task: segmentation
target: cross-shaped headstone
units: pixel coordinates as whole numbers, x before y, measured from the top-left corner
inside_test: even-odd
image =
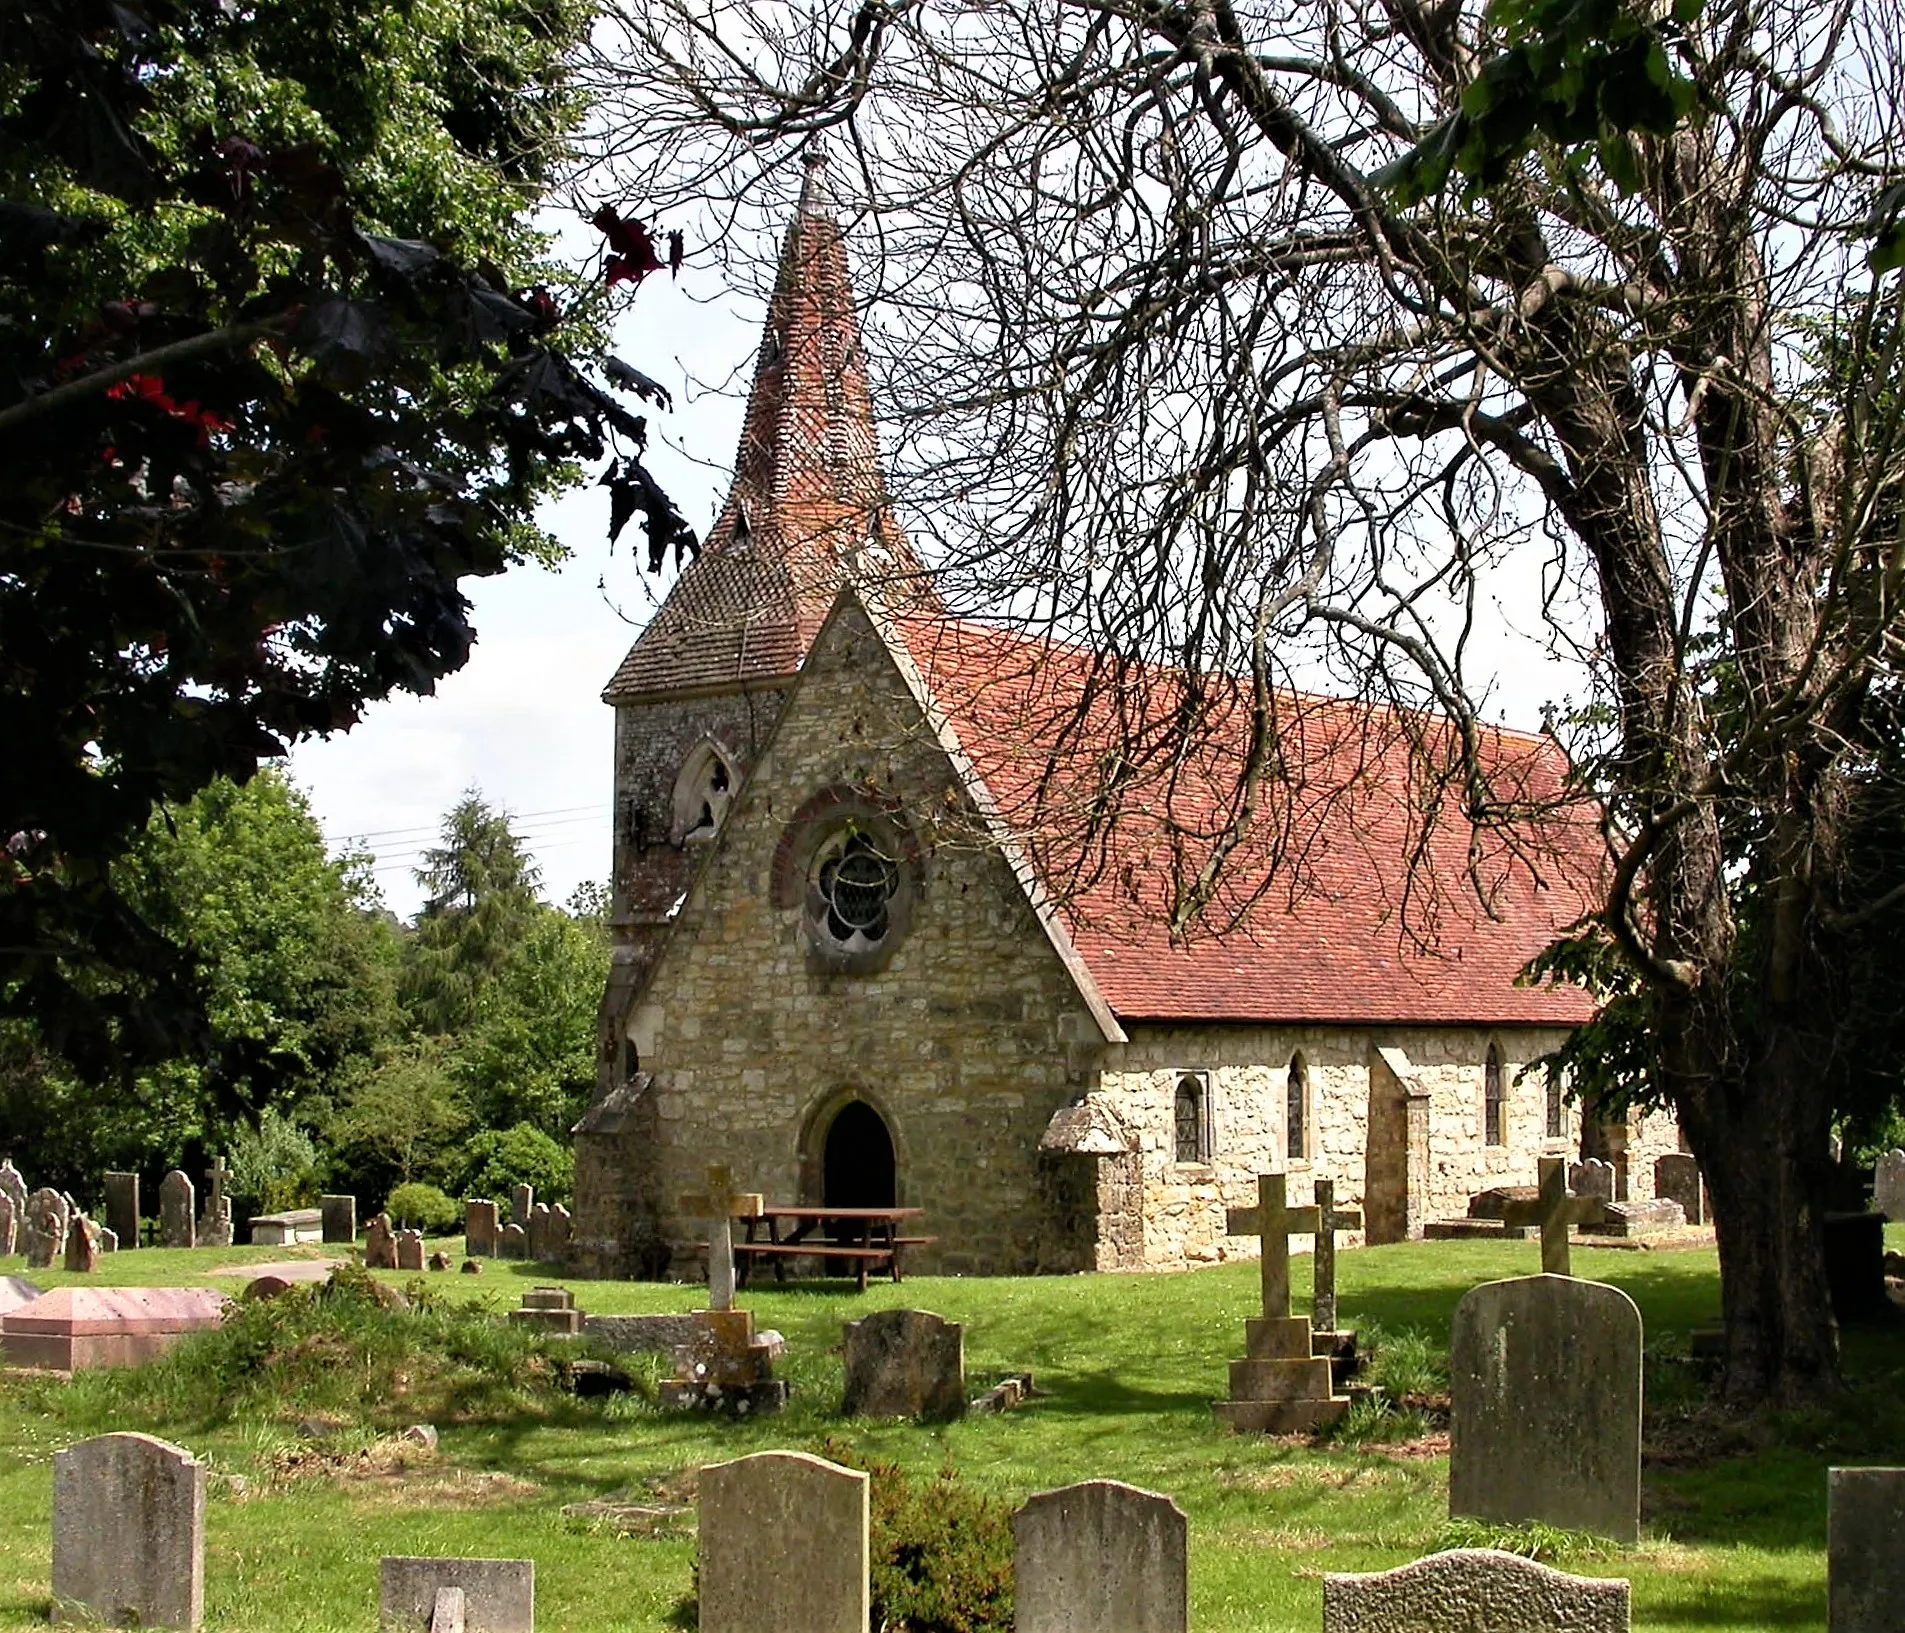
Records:
[[[1258,1202],[1255,1208],[1226,1210],[1226,1231],[1232,1235],[1257,1235],[1261,1238],[1260,1265],[1263,1317],[1286,1318],[1290,1315],[1289,1269],[1289,1236],[1318,1230],[1319,1210],[1313,1206],[1293,1208],[1286,1206],[1286,1175],[1278,1173],[1258,1176]]]
[[[208,1204],[208,1216],[215,1218],[219,1216],[224,1193],[223,1186],[229,1172],[222,1154],[214,1157],[211,1167],[205,1173],[210,1189]]]
[[[734,1191],[731,1172],[726,1166],[710,1166],[707,1170],[707,1191],[681,1196],[679,1206],[688,1216],[709,1219],[709,1308],[717,1311],[733,1308],[735,1278],[730,1221],[734,1218],[760,1217],[766,1203],[762,1194]]]
[[[1600,1197],[1570,1195],[1567,1190],[1567,1163],[1560,1157],[1539,1158],[1539,1197],[1534,1203],[1511,1202],[1503,1209],[1503,1224],[1516,1227],[1537,1224],[1541,1227],[1542,1273],[1571,1276],[1570,1230],[1573,1225],[1599,1222],[1604,1216],[1604,1204]]]
[[[1317,1179],[1314,1187],[1318,1221],[1316,1229],[1313,1269],[1313,1326],[1318,1332],[1336,1331],[1337,1319],[1335,1276],[1335,1235],[1337,1231],[1361,1229],[1364,1215],[1358,1210],[1335,1210],[1333,1203],[1333,1180]]]

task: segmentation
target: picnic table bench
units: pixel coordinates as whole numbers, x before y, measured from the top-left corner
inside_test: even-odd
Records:
[[[853,1265],[861,1292],[865,1290],[870,1272],[884,1269],[896,1284],[903,1280],[903,1258],[906,1248],[930,1245],[936,1237],[900,1234],[901,1225],[923,1216],[924,1209],[913,1207],[871,1208],[771,1205],[744,1220],[746,1239],[732,1244],[738,1280],[744,1286],[756,1260],[772,1261],[777,1280],[784,1281],[787,1261],[804,1256],[843,1260]],[[763,1226],[768,1234],[764,1241],[757,1234]]]

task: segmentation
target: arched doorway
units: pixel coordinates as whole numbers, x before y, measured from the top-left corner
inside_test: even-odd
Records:
[[[879,1113],[864,1101],[855,1099],[842,1106],[828,1127],[822,1153],[822,1205],[842,1207],[892,1207],[897,1205],[895,1152],[891,1135]]]

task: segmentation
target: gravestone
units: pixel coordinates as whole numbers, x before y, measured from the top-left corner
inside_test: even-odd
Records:
[[[0,1192],[0,1257],[12,1256],[17,1250],[19,1217],[11,1198]]]
[[[1832,1468],[1828,1476],[1828,1633],[1897,1633],[1905,1624],[1905,1468]]]
[[[387,1629],[432,1628],[441,1594],[459,1589],[462,1595],[463,1628],[469,1633],[534,1633],[534,1561],[527,1559],[476,1559],[385,1556],[380,1563],[380,1625]]]
[[[367,1269],[399,1269],[395,1234],[388,1213],[381,1213],[370,1222],[366,1235],[364,1264]]]
[[[1260,1235],[1261,1315],[1246,1319],[1246,1357],[1229,1363],[1230,1399],[1212,1403],[1217,1421],[1234,1432],[1299,1433],[1335,1422],[1348,1409],[1349,1397],[1335,1395],[1329,1356],[1316,1356],[1311,1318],[1291,1315],[1289,1284],[1289,1236],[1323,1229],[1323,1211],[1316,1206],[1290,1208],[1286,1201],[1286,1175],[1278,1173],[1258,1177],[1258,1206],[1249,1210],[1226,1210],[1227,1233]]]
[[[1314,1183],[1314,1197],[1319,1216],[1313,1251],[1313,1282],[1312,1319],[1314,1330],[1330,1335],[1337,1331],[1337,1307],[1335,1269],[1337,1232],[1362,1229],[1363,1217],[1360,1211],[1335,1209],[1333,1198],[1333,1180],[1319,1178]]]
[[[0,1315],[0,1346],[8,1365],[70,1371],[91,1367],[139,1365],[170,1348],[188,1334],[216,1327],[222,1321],[226,1305],[224,1294],[212,1289],[96,1287],[83,1285],[58,1288]]]
[[[11,1161],[0,1162],[0,1195],[4,1195],[11,1204],[16,1222],[24,1220],[29,1191],[23,1178]]]
[[[1679,1203],[1688,1225],[1701,1225],[1707,1222],[1708,1212],[1704,1183],[1696,1159],[1688,1153],[1670,1152],[1656,1159],[1654,1170],[1655,1196]]]
[[[503,1227],[498,1236],[498,1257],[507,1260],[526,1260],[529,1256],[527,1232],[522,1225],[512,1222]]]
[[[197,1629],[202,1617],[206,1467],[182,1449],[142,1434],[114,1433],[78,1444],[54,1456],[52,1584],[55,1620],[66,1606],[113,1626]]]
[[[509,1313],[511,1323],[541,1331],[573,1336],[582,1332],[583,1314],[576,1306],[573,1293],[558,1287],[537,1287],[526,1292],[518,1309]]]
[[[64,1251],[64,1268],[71,1273],[94,1273],[97,1269],[101,1247],[95,1226],[84,1214],[76,1212],[72,1215]]]
[[[1482,1284],[1463,1296],[1454,1317],[1450,1360],[1452,1407],[1449,1513],[1501,1523],[1539,1522],[1635,1542],[1639,1526],[1642,1328],[1639,1310],[1625,1293],[1604,1284],[1546,1274]]]
[[[1187,1633],[1187,1518],[1170,1498],[1110,1480],[1095,1480],[1032,1496],[1014,1515],[1014,1633]]]
[[[573,1240],[573,1218],[571,1212],[564,1205],[558,1204],[551,1210],[549,1243],[546,1257],[550,1262],[565,1262]]]
[[[405,1229],[397,1233],[395,1241],[395,1268],[402,1271],[423,1272],[425,1259],[425,1240],[421,1230]]]
[[[1650,1200],[1605,1203],[1599,1222],[1584,1228],[1596,1234],[1617,1238],[1634,1239],[1658,1235],[1671,1235],[1683,1230],[1688,1221],[1680,1203],[1668,1197],[1656,1197]]]
[[[963,1416],[966,1406],[963,1364],[963,1327],[924,1310],[888,1309],[844,1325],[845,1390],[840,1412],[847,1416],[915,1418],[931,1421],[949,1421]]]
[[[164,1177],[160,1190],[160,1241],[162,1246],[174,1248],[190,1248],[196,1245],[195,1192],[192,1183],[184,1173],[175,1169]]]
[[[50,1188],[42,1188],[28,1199],[24,1221],[22,1248],[29,1268],[49,1268],[66,1249],[72,1210],[63,1194]]]
[[[1569,1191],[1578,1196],[1597,1198],[1604,1202],[1615,1201],[1617,1192],[1617,1171],[1611,1163],[1601,1159],[1590,1158],[1569,1167],[1567,1174]]]
[[[712,1164],[707,1170],[705,1191],[680,1197],[678,1205],[686,1216],[708,1220],[708,1259],[709,1309],[716,1311],[732,1310],[735,1287],[735,1271],[732,1249],[732,1218],[758,1218],[765,1206],[764,1194],[736,1191],[729,1168]]]
[[[102,1254],[116,1252],[119,1247],[119,1240],[117,1234],[109,1228],[95,1225],[95,1229],[99,1250]]]
[[[31,1303],[43,1296],[42,1290],[34,1284],[18,1277],[6,1276],[0,1278],[0,1323],[4,1322],[5,1316],[12,1311]]]
[[[530,1217],[533,1212],[535,1198],[533,1185],[519,1184],[511,1188],[511,1222],[521,1226],[527,1232]]]
[[[231,1202],[223,1189],[230,1172],[221,1154],[215,1157],[206,1174],[209,1187],[208,1197],[197,1228],[200,1245],[227,1249],[233,1242]]]
[[[551,1210],[546,1203],[538,1202],[531,1211],[526,1226],[530,1259],[537,1262],[546,1262],[551,1258],[550,1243]]]
[[[249,1222],[250,1245],[282,1246],[315,1243],[322,1241],[323,1219],[321,1208],[283,1210],[279,1213],[254,1215]]]
[[[1365,1574],[1327,1573],[1324,1578],[1323,1633],[1630,1633],[1632,1589],[1627,1581],[1575,1577],[1507,1552],[1488,1548],[1439,1553],[1387,1572]]]
[[[354,1195],[322,1195],[320,1199],[321,1241],[325,1244],[353,1244],[356,1239],[356,1199]]]
[[[498,1209],[495,1202],[487,1199],[467,1199],[465,1205],[465,1257],[495,1257],[498,1249]]]
[[[773,1451],[703,1468],[699,1476],[699,1633],[867,1633],[870,1613],[868,1476],[805,1453]]]
[[[139,1177],[137,1173],[109,1171],[104,1175],[105,1223],[121,1243],[136,1247],[139,1240],[140,1210]]]
[[[1567,1187],[1568,1169],[1564,1158],[1543,1156],[1538,1162],[1539,1182],[1535,1201],[1510,1201],[1500,1210],[1504,1226],[1524,1227],[1537,1224],[1540,1229],[1542,1273],[1566,1277],[1571,1274],[1570,1230],[1574,1225],[1598,1223],[1604,1217],[1605,1201],[1597,1196],[1570,1195]]]
[[[1894,1149],[1882,1155],[1875,1166],[1874,1204],[1877,1211],[1884,1214],[1890,1222],[1905,1222],[1905,1150]]]

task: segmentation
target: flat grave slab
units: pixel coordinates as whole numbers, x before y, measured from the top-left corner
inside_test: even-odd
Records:
[[[250,1224],[250,1240],[252,1245],[279,1246],[321,1242],[324,1238],[322,1209],[309,1208],[252,1217]]]
[[[214,1289],[71,1287],[57,1289],[0,1317],[0,1352],[9,1366],[72,1371],[91,1367],[137,1365],[165,1351],[189,1333],[211,1329],[221,1324],[228,1301],[226,1295]]]

